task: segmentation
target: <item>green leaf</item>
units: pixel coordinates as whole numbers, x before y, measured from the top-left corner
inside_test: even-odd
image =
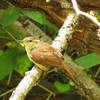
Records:
[[[20,55],[19,59],[17,59],[19,65],[18,66],[16,69],[16,71],[20,73],[22,75],[26,72],[32,63],[31,62],[27,56],[26,52],[25,54]]]
[[[46,19],[45,21],[45,25],[50,29],[56,33],[58,33],[58,29],[59,30],[56,26]]]
[[[45,18],[44,17],[42,13],[38,11],[34,11],[26,10],[20,10],[22,11],[24,15],[33,20],[43,25],[44,23]]]
[[[1,54],[0,55],[0,80],[10,73],[17,65],[16,64],[16,56],[19,55],[15,52],[17,52],[17,49],[13,48],[15,49],[8,49],[4,52]]]
[[[6,37],[7,34],[4,32],[0,32],[0,37]]]
[[[17,20],[20,14],[18,10],[16,8],[12,7],[8,7],[4,12],[2,17],[0,19],[0,23],[2,26],[3,27],[9,26],[10,25],[16,20]]]
[[[49,28],[56,33],[58,32],[58,28],[53,24],[46,19],[48,18],[46,18],[44,13],[39,11],[35,11],[25,10],[21,10],[23,14],[34,21],[38,22],[39,24],[47,26]]]
[[[2,56],[3,52],[4,51],[0,50],[0,56]]]
[[[67,92],[71,90],[71,87],[69,83],[65,84],[66,83],[62,83],[58,81],[55,81],[54,85],[57,90],[61,93]]]
[[[76,63],[85,68],[90,68],[98,64],[100,64],[100,55],[99,55],[95,53],[90,53],[92,54],[89,54],[85,56],[79,58],[75,60]]]
[[[30,64],[30,62],[26,55],[27,54],[21,51],[21,50],[16,47],[12,47],[10,48],[3,52],[4,51],[0,51],[0,80],[4,78],[6,76],[12,71],[17,68],[20,68],[20,73],[21,73],[25,72],[28,68]],[[22,71],[21,69],[22,67]]]

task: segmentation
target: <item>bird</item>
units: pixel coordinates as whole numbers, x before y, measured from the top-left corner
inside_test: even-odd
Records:
[[[24,48],[25,46],[25,49],[30,60],[32,62],[42,70],[46,71],[50,68],[54,68],[55,67],[60,69],[64,69],[71,78],[75,78],[76,72],[75,74],[75,70],[71,68],[68,64],[65,63],[63,56],[60,52],[61,51],[59,51],[53,47],[49,44],[45,42],[38,39],[36,39],[33,37],[25,37],[21,42],[21,44]]]

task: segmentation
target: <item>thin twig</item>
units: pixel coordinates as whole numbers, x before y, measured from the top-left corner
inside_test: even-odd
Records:
[[[13,91],[15,88],[11,89],[1,94],[0,93],[0,97],[2,97]]]
[[[73,7],[77,15],[82,15],[88,18],[93,22],[99,27],[100,27],[100,23],[95,16],[93,16],[80,10],[76,1],[77,0],[71,0],[73,5]]]

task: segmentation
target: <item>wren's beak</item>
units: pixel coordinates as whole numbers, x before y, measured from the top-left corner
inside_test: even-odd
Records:
[[[25,46],[23,40],[18,40],[19,44],[23,47]]]

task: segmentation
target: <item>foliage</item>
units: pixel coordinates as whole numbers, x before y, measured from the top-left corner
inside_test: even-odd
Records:
[[[16,47],[12,47],[4,51],[1,50],[0,55],[0,80],[6,76],[12,71],[15,69],[18,69],[16,70],[22,74],[26,71],[27,71],[27,70],[31,63],[30,62],[25,53],[20,50]]]
[[[44,13],[39,11],[35,11],[27,10],[21,10],[23,14],[34,21],[38,22],[39,24],[47,26],[47,27],[56,33],[58,32],[58,28],[53,24],[46,19],[48,18],[46,18]]]
[[[90,68],[96,65],[100,64],[100,55],[99,55],[95,53],[90,53],[92,54],[88,54],[85,56],[83,56],[75,60],[76,63],[85,68]]]
[[[54,85],[57,90],[61,93],[67,92],[71,90],[71,87],[69,83],[62,83],[59,81],[55,81]]]
[[[2,26],[3,27],[9,26],[10,25],[19,18],[20,13],[19,12],[16,8],[12,7],[8,7],[5,11],[4,9],[4,13],[1,19],[0,18],[0,23]]]

